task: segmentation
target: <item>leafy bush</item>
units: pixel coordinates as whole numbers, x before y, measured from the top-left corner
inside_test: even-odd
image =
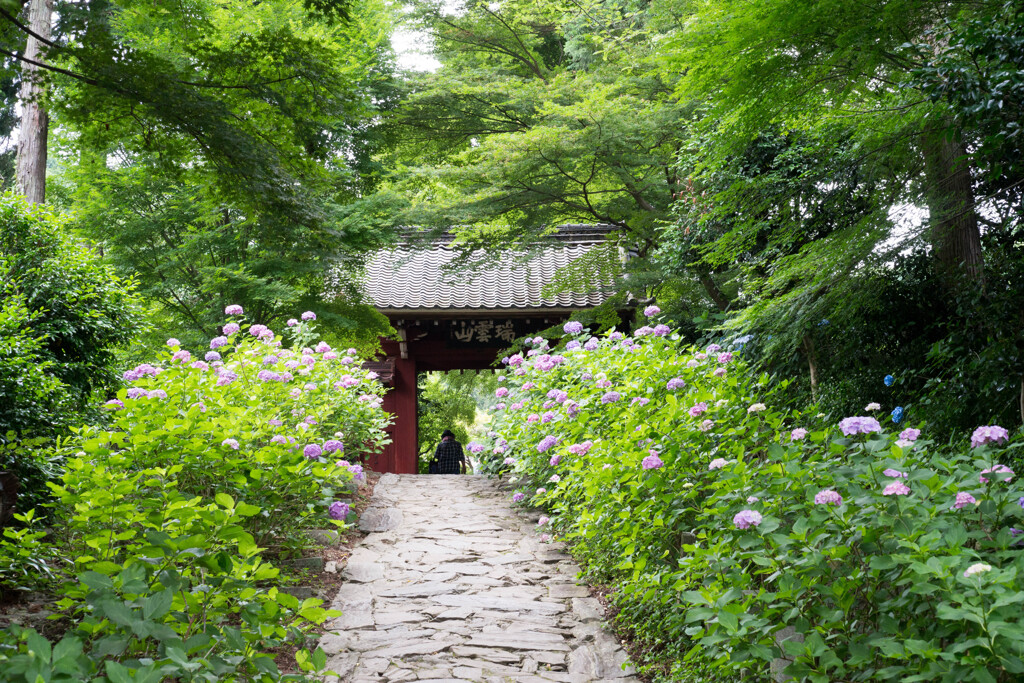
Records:
[[[0,396],[0,432],[30,430],[51,431],[53,427],[78,424],[93,392],[116,386],[114,349],[129,342],[141,323],[140,305],[133,281],[120,278],[109,267],[101,264],[97,256],[73,240],[66,227],[66,218],[40,207],[31,208],[21,197],[8,193],[0,195]]]
[[[268,650],[289,642],[302,644],[305,632],[329,616],[316,599],[300,601],[276,586],[284,577],[260,555],[266,545],[279,544],[312,525],[343,524],[349,506],[334,497],[363,474],[361,466],[337,459],[345,452],[377,447],[383,441],[387,416],[380,408],[381,387],[351,353],[338,354],[322,342],[301,351],[281,348],[281,339],[262,326],[252,326],[247,336],[234,321],[212,343],[205,360],[195,360],[172,339],[158,364],[145,364],[125,373],[129,385],[105,405],[111,412],[110,426],[82,428],[75,443],[80,450],[68,460],[60,485],[52,485],[65,526],[59,529],[62,553],[72,558],[74,579],[66,581],[59,606],[76,620],[73,630],[52,648],[34,631],[14,628],[0,634],[0,680],[80,680],[97,676],[110,680],[298,680],[302,676],[281,676]],[[300,650],[297,661],[306,672],[324,668],[325,654]],[[312,323],[295,324],[291,335],[298,348],[313,341]]]
[[[827,426],[821,414],[786,410],[776,402],[787,387],[750,374],[743,361],[713,346],[703,351],[680,349],[666,327],[647,328],[632,338],[614,334],[603,340],[574,338],[560,355],[541,348],[510,358],[504,407],[494,422],[494,448],[487,457],[491,472],[511,468],[519,488],[514,499],[546,507],[554,519],[542,521],[572,542],[591,579],[616,583],[621,622],[673,664],[674,681],[713,674],[735,680],[744,668],[757,680],[768,680],[773,659],[798,680],[1017,680],[1024,671],[1019,652],[1023,642],[1024,564],[1015,536],[1024,525],[1023,493],[1003,464],[1020,445],[998,428],[977,432],[972,449],[945,452],[909,428],[898,434],[887,434],[874,416],[881,406],[868,406],[866,415]]]

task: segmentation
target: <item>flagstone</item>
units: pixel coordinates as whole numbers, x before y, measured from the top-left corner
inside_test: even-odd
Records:
[[[525,523],[491,481],[474,476],[428,477],[384,475],[377,484],[374,498],[359,525],[370,532],[353,550],[342,575],[346,580],[331,606],[344,613],[331,621],[321,643],[345,683],[419,681],[425,683],[586,683],[590,681],[638,683],[619,667],[627,658],[618,641],[601,627],[602,607],[576,579],[580,569],[559,544],[541,543],[534,524]]]

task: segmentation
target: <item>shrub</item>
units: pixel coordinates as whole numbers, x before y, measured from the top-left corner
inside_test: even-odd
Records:
[[[66,227],[66,218],[43,207],[32,208],[21,197],[8,193],[0,195],[0,394],[0,435],[10,430],[51,431],[54,426],[67,426],[79,423],[93,393],[116,386],[114,349],[130,342],[142,319],[134,281],[118,278],[110,267],[101,264],[98,257],[72,239]]]
[[[315,599],[301,601],[278,589],[279,570],[262,558],[262,550],[313,525],[342,524],[348,507],[335,500],[337,492],[363,476],[361,466],[340,459],[344,453],[379,446],[388,420],[378,398],[383,389],[351,353],[338,354],[322,342],[299,352],[303,344],[313,345],[312,322],[291,329],[296,349],[281,349],[282,340],[261,325],[242,333],[234,321],[211,344],[209,360],[195,360],[172,339],[156,364],[143,364],[125,374],[128,385],[105,405],[112,417],[109,426],[82,428],[59,485],[52,485],[65,526],[58,528],[62,552],[72,559],[74,579],[65,581],[59,606],[77,621],[71,632],[50,649],[36,632],[14,628],[0,634],[0,680],[33,681],[67,673],[73,681],[104,675],[110,680],[287,680],[302,676],[281,676],[268,651],[287,641],[301,643],[306,632],[329,615]],[[324,653],[299,650],[298,662],[307,672],[324,668]]]
[[[680,349],[666,328],[641,328],[632,339],[616,334],[558,354],[539,348],[510,358],[508,409],[498,412],[487,466],[492,472],[511,467],[519,498],[553,512],[550,526],[569,540],[591,579],[616,583],[621,622],[670,661],[677,678],[714,673],[734,680],[746,669],[758,680],[769,680],[769,663],[778,658],[798,680],[1016,680],[1024,670],[1019,653],[1024,634],[1020,605],[1024,600],[1024,557],[1015,546],[1017,528],[1024,528],[1024,494],[1009,472],[995,473],[1017,445],[1000,438],[962,452],[937,449],[914,431],[887,434],[875,419],[879,407],[838,427],[822,423],[823,415],[786,410],[775,401],[786,385],[751,375],[743,361],[720,349]],[[795,637],[784,641],[785,627],[792,627]]]

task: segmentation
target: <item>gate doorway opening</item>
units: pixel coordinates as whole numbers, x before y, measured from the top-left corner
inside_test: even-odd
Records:
[[[468,371],[424,372],[418,374],[418,473],[425,474],[444,430],[449,428],[461,444],[467,457],[467,471],[472,473],[471,455],[465,448],[474,435],[485,429],[490,420],[489,410],[497,400],[494,393],[500,385],[494,372],[469,370]]]

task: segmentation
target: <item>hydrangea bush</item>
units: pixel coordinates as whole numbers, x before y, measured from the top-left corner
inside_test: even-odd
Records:
[[[0,668],[4,680],[305,680],[304,675],[281,675],[269,651],[287,642],[304,644],[304,633],[330,615],[316,599],[299,600],[277,587],[285,577],[262,556],[265,549],[312,526],[343,525],[351,510],[337,495],[364,476],[361,466],[344,459],[383,444],[388,416],[380,408],[382,388],[351,351],[338,352],[312,338],[315,332],[306,322],[292,326],[292,348],[283,348],[282,339],[259,324],[242,331],[241,321],[232,321],[204,352],[185,350],[172,338],[161,358],[125,373],[126,386],[106,406],[111,418],[108,426],[83,428],[60,484],[53,487],[65,525],[57,530],[62,551],[72,562],[59,607],[77,620],[69,634],[52,648],[36,631],[15,627],[0,631]],[[298,667],[307,673],[322,670],[327,659],[322,651],[298,650]],[[240,308],[229,307],[227,314],[242,315]]]
[[[362,468],[345,457],[376,448],[384,442],[388,415],[380,407],[384,388],[371,372],[364,370],[354,350],[335,351],[323,341],[315,342],[312,323],[303,322],[289,328],[292,348],[284,348],[280,337],[263,325],[246,326],[240,318],[224,325],[224,334],[210,340],[208,349],[189,351],[172,338],[157,363],[140,365],[124,374],[127,385],[106,406],[112,419],[109,426],[83,429],[81,443],[85,458],[104,461],[114,457],[126,468],[181,466],[176,480],[181,491],[211,500],[222,493],[259,507],[262,514],[249,518],[245,526],[261,546],[295,533],[310,524],[322,526],[337,493],[362,474]],[[229,306],[228,311],[237,313],[241,307]]]
[[[888,433],[874,414],[850,416],[833,425],[824,415],[780,409],[775,399],[784,386],[752,375],[738,356],[715,345],[705,349],[681,349],[673,335],[653,328],[639,337],[614,333],[599,340],[573,330],[572,348],[556,353],[541,343],[508,359],[508,407],[496,414],[484,468],[514,481],[513,501],[543,507],[552,518],[546,525],[571,543],[591,579],[616,585],[621,621],[675,664],[672,681],[709,675],[769,680],[772,660],[798,680],[1018,680],[1024,672],[1020,649],[1024,643],[1024,554],[1017,545],[1024,526],[1024,492],[1009,466],[1010,435],[999,426],[979,427],[970,446],[955,450],[928,442],[927,431],[903,426]],[[555,416],[547,422],[531,418],[546,411]]]

